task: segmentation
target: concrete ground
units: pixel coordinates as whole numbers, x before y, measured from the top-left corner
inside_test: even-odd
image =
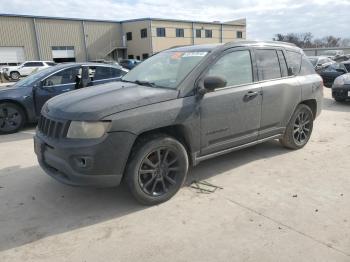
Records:
[[[194,180],[204,180],[224,188],[211,194],[202,194],[187,186],[183,187],[173,199],[159,206],[149,207],[140,206],[131,197],[125,188],[109,189],[74,188],[60,184],[49,177],[38,167],[33,150],[32,136],[34,128],[30,127],[18,134],[0,137],[0,261],[162,261],[299,261],[314,262],[329,261],[350,261],[350,103],[338,104],[330,98],[330,92],[326,88],[323,113],[316,121],[310,143],[302,150],[290,151],[281,147],[278,142],[270,142],[203,162],[189,174],[187,185]]]

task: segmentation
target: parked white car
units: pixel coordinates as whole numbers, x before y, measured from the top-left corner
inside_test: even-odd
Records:
[[[17,66],[7,66],[2,68],[3,73],[4,77],[8,80],[18,80],[22,77],[27,76],[34,72],[56,65],[57,64],[51,61],[27,61]]]

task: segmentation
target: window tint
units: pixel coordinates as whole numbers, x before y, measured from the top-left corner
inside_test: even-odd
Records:
[[[281,77],[281,72],[276,50],[258,50],[260,49],[256,50],[256,56],[258,67],[259,80],[263,80],[276,79]]]
[[[212,38],[212,30],[205,30],[205,37],[208,38]]]
[[[292,69],[293,70],[295,74],[299,74],[301,65],[301,54],[296,52],[291,51],[287,51],[287,61],[288,67]]]
[[[90,67],[91,71],[90,73],[91,75],[92,73],[91,78],[92,76],[94,81],[98,80],[102,80],[112,78],[114,68],[108,67],[99,66],[95,67]]]
[[[126,36],[127,41],[131,41],[132,39],[132,32],[128,32],[127,31]]]
[[[350,71],[350,64],[344,64],[344,65],[346,68],[349,73]]]
[[[156,29],[157,33],[157,37],[165,37],[166,36],[166,32],[165,28],[158,28]]]
[[[146,29],[141,29],[140,33],[141,31],[141,38],[147,38],[147,29],[145,28]]]
[[[281,50],[279,50],[277,51],[280,65],[282,77],[284,77],[288,76],[288,70],[284,54],[283,53]]]
[[[27,62],[29,63],[25,63],[24,66],[25,67],[39,67],[43,66],[43,63],[41,62]]]
[[[306,56],[302,56],[302,63],[300,73],[302,75],[308,75],[315,74],[315,72],[314,68],[312,64]]]
[[[210,69],[207,74],[209,76],[218,76],[224,78],[227,82],[227,86],[231,86],[243,84],[252,83],[253,81],[252,71],[252,67],[250,53],[247,49],[246,51],[236,51],[225,55],[218,60]]]
[[[181,29],[177,28],[176,31],[176,37],[184,37],[184,29]]]
[[[73,67],[75,68],[71,68],[63,70],[45,79],[43,85],[46,86],[52,86],[66,84],[70,84],[75,83],[75,79],[77,75],[79,72],[79,67]]]
[[[197,38],[201,38],[201,29],[196,29],[196,36]]]

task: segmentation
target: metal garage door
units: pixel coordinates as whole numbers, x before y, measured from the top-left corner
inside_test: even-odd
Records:
[[[0,63],[20,63],[25,61],[24,48],[22,47],[0,47]]]

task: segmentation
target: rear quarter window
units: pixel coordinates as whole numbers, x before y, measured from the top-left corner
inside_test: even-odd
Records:
[[[299,74],[301,67],[301,54],[293,51],[286,51],[287,57],[287,63],[289,68],[292,68],[295,74]]]
[[[302,56],[302,61],[301,66],[300,75],[309,75],[314,74],[316,73],[313,66],[309,60],[306,56]]]

